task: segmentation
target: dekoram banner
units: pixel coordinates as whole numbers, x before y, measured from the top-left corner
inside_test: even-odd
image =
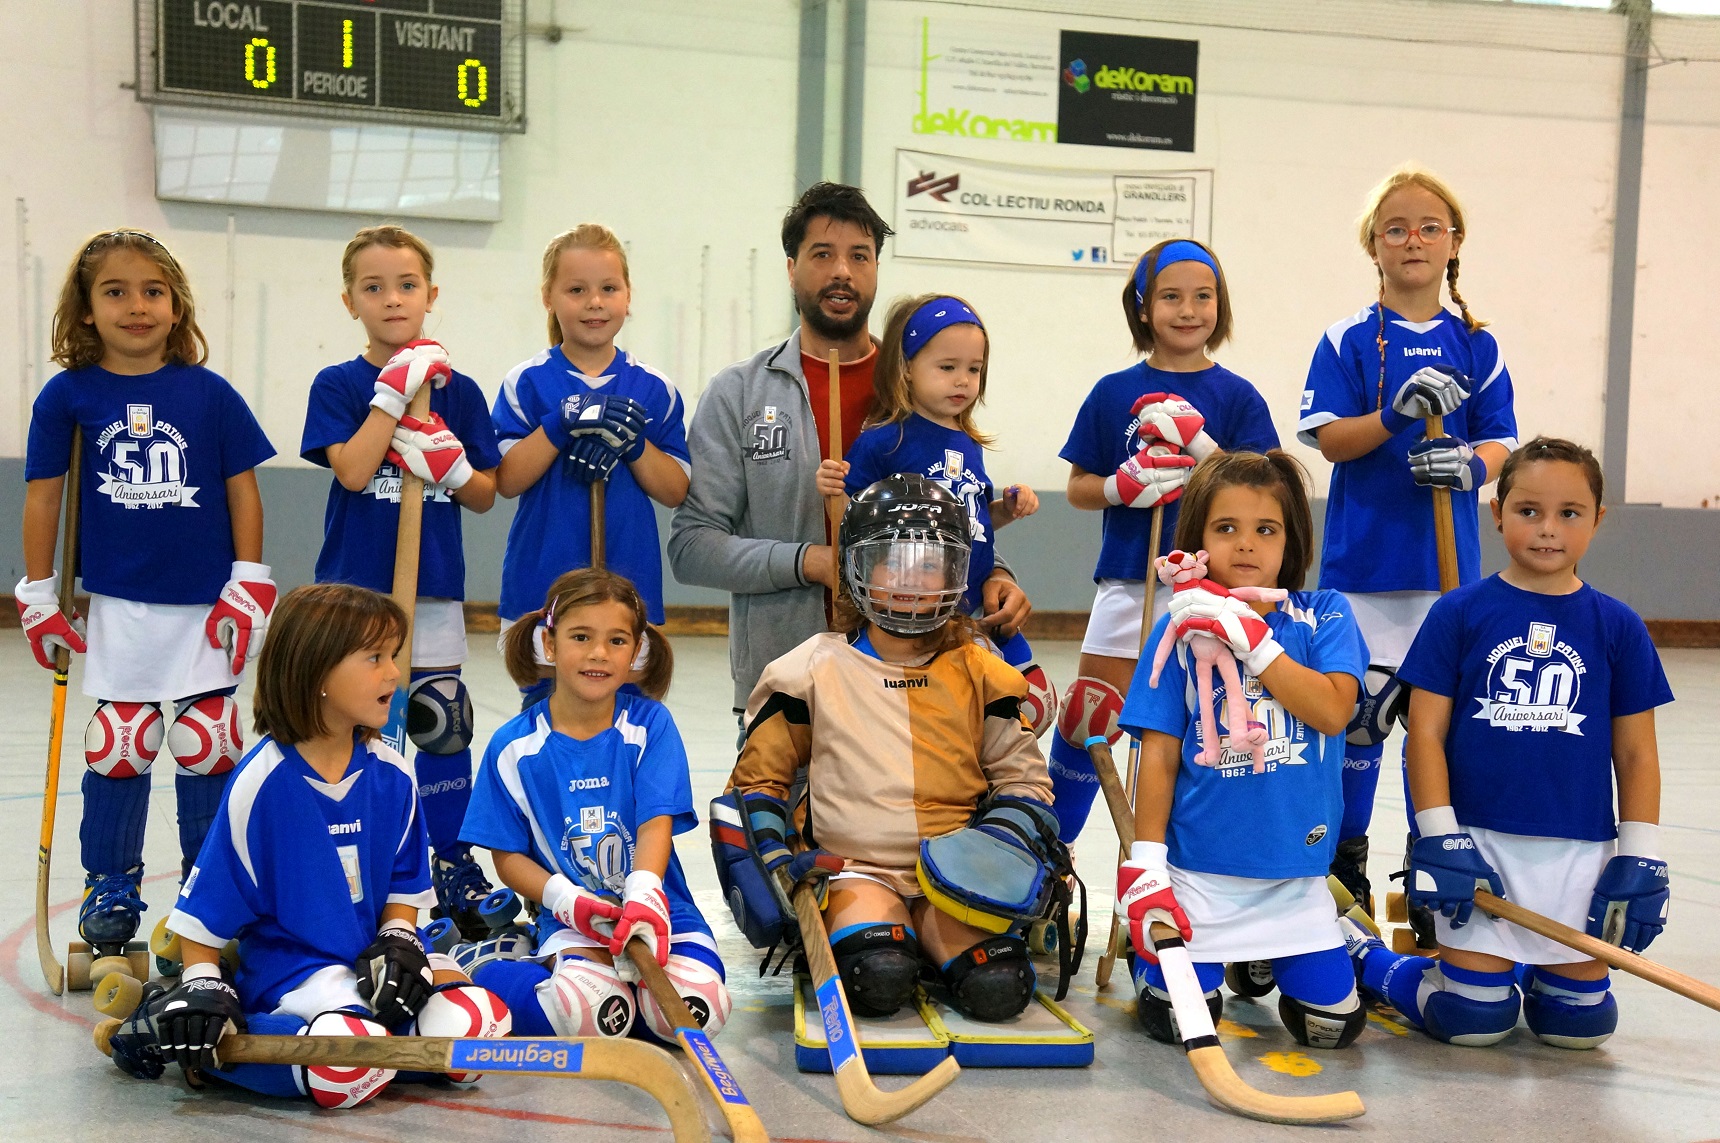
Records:
[[[898,149],[894,239],[897,257],[1025,266],[1127,271],[1147,249],[1168,238],[1210,239],[1212,171],[1192,170],[1130,173],[1043,168],[990,162]]]
[[[921,17],[917,107],[910,127],[915,134],[1032,142],[1079,144],[1193,152],[1194,148],[1199,42],[990,24]]]

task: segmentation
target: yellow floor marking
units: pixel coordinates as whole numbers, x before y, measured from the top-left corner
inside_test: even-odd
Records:
[[[1408,1036],[1409,1031],[1406,1026],[1378,1012],[1369,1012],[1368,1019],[1373,1023],[1391,1034],[1402,1037]]]
[[[1316,1074],[1324,1070],[1321,1065],[1303,1052],[1289,1051],[1291,1052],[1271,1052],[1259,1057],[1259,1061],[1269,1069],[1291,1076],[1304,1077]]]
[[[1253,1029],[1227,1019],[1220,1019],[1215,1027],[1220,1036],[1229,1036],[1235,1038],[1257,1038],[1259,1034]]]

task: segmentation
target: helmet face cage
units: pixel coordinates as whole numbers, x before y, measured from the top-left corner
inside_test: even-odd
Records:
[[[900,526],[851,545],[845,552],[844,576],[854,603],[861,616],[894,636],[915,637],[937,631],[956,613],[966,592],[969,548],[934,529]]]

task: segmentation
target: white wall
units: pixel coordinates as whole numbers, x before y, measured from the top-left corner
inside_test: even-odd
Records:
[[[496,225],[404,220],[435,246],[441,298],[428,330],[492,396],[506,370],[546,344],[538,280],[541,249],[552,235],[583,220],[603,221],[631,245],[635,316],[620,341],[695,395],[710,372],[787,329],[789,308],[776,234],[791,199],[798,12],[791,0],[730,0],[717,10],[673,0],[641,0],[624,5],[561,0],[554,13],[571,31],[555,46],[535,37],[528,42],[528,133],[503,140],[504,218]],[[376,218],[237,208],[235,337],[226,344],[227,208],[155,201],[149,109],[120,87],[134,78],[132,5],[112,0],[10,5],[9,29],[19,42],[55,47],[23,53],[8,69],[9,98],[0,117],[0,232],[6,233],[0,287],[0,409],[21,409],[55,368],[45,362],[48,324],[65,265],[88,233],[124,224],[157,232],[188,268],[212,360],[252,403],[285,463],[295,464],[308,387],[318,368],[361,352],[364,338],[338,302],[340,252],[355,228]],[[26,199],[31,259],[20,324],[14,199]],[[0,454],[22,455],[21,413],[0,418]],[[32,355],[31,387],[21,391],[17,328],[21,323]],[[529,22],[548,20],[548,0],[531,0]],[[701,286],[706,314],[703,358],[699,353]]]

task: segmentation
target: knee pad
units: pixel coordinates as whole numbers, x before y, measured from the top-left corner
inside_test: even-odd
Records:
[[[722,1029],[731,1010],[731,1000],[721,976],[711,967],[702,961],[685,955],[671,953],[664,971],[691,1013],[707,1036],[714,1036]],[[663,1012],[648,988],[642,986],[637,989],[639,1016],[651,1032],[663,1040],[674,1042],[674,1026]]]
[[[1544,1043],[1564,1048],[1582,1050],[1600,1046],[1616,1029],[1619,1011],[1608,980],[1579,981],[1538,969],[1530,969],[1523,1001],[1523,1014],[1531,1032]],[[1590,999],[1589,1003],[1578,1002],[1578,995]],[[1601,996],[1597,1002],[1591,999],[1597,992]]]
[[[243,756],[242,735],[239,708],[232,694],[213,694],[181,701],[166,737],[167,747],[182,770],[199,775],[217,775],[230,772]]]
[[[1495,1001],[1482,1001],[1453,992],[1440,990],[1430,993],[1423,1002],[1422,1019],[1424,1030],[1436,1040],[1460,1046],[1485,1047],[1496,1044],[1508,1036],[1516,1026],[1521,1004],[1520,994],[1512,987],[1508,998]]]
[[[1392,668],[1370,665],[1364,673],[1358,696],[1358,703],[1346,732],[1346,741],[1351,745],[1370,746],[1386,742],[1395,724],[1407,725],[1409,689],[1402,684]]]
[[[1169,1044],[1182,1044],[1182,1036],[1168,992],[1153,985],[1142,982],[1138,990],[1137,1001],[1137,1019],[1142,1028],[1152,1039]],[[1214,1026],[1222,1017],[1223,1004],[1222,995],[1215,989],[1203,994]]]
[[[1296,1041],[1303,1046],[1320,1049],[1340,1049],[1348,1046],[1355,1040],[1366,1023],[1366,1012],[1353,989],[1346,1001],[1334,1006],[1315,1006],[1281,993],[1278,1007],[1281,1019]]]
[[[1001,935],[986,938],[957,956],[943,971],[943,979],[955,1005],[972,1018],[983,1021],[1001,1021],[1020,1015],[1033,998],[1036,980],[1025,941],[1016,936]]]
[[[562,955],[548,980],[539,985],[536,990],[546,1016],[559,1036],[624,1037],[632,1027],[636,1014],[633,991],[621,979],[614,967],[576,956]]]
[[[920,947],[914,932],[905,925],[881,922],[855,927],[832,942],[832,950],[850,1007],[856,1015],[876,1018],[892,1016],[911,999],[920,975]]]
[[[1083,676],[1077,678],[1063,697],[1058,717],[1058,731],[1065,741],[1084,752],[1086,739],[1100,735],[1113,745],[1123,736],[1119,721],[1124,701],[1122,694],[1107,681],[1093,677]]]
[[[409,686],[406,730],[413,744],[426,753],[440,755],[456,754],[469,747],[473,738],[473,706],[469,691],[459,674],[439,673],[415,679]]]
[[[1042,737],[1058,717],[1058,697],[1054,687],[1043,668],[1036,663],[1027,663],[1020,668],[1028,689],[1021,705],[1021,711],[1025,720],[1036,737]]]
[[[321,1107],[327,1109],[344,1109],[358,1106],[377,1096],[398,1074],[394,1069],[336,1066],[332,1065],[300,1066],[295,1068],[298,1087]],[[388,1036],[388,1030],[375,1020],[347,1011],[331,1011],[320,1014],[309,1023],[301,1034],[320,1036]]]
[[[161,710],[157,704],[130,702],[103,702],[97,708],[86,727],[85,744],[85,761],[90,770],[101,776],[119,779],[136,777],[149,772],[163,742],[165,726]]]
[[[451,983],[437,987],[418,1015],[413,1035],[436,1037],[471,1038],[499,1038],[508,1036],[512,1030],[512,1014],[500,997],[477,985],[468,983]],[[469,1087],[481,1079],[481,1073],[469,1072],[447,1073],[447,1078],[457,1086]]]

